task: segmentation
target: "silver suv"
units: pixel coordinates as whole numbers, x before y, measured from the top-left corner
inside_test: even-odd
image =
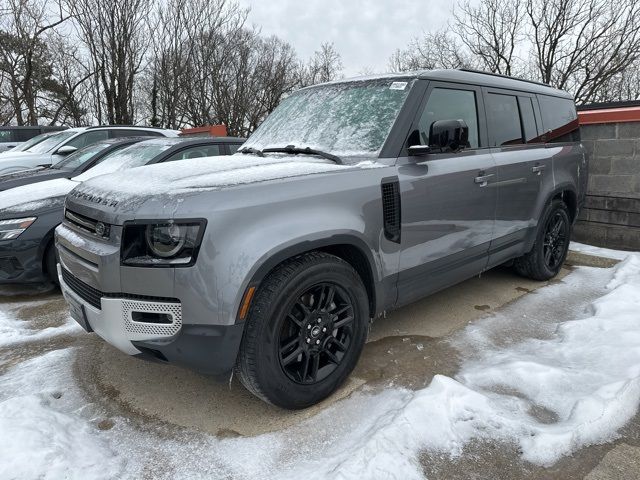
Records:
[[[48,135],[39,141],[23,149],[6,151],[0,154],[0,174],[4,174],[26,170],[41,166],[48,166],[60,162],[68,155],[80,149],[106,139],[136,136],[161,137],[177,137],[180,132],[176,130],[131,126],[97,126],[95,127],[82,127],[72,128]]]
[[[573,223],[584,197],[587,168],[573,100],[567,93],[535,83],[471,71],[429,71],[344,81],[306,88],[290,96],[269,116],[237,154],[224,161],[203,159],[144,167],[87,181],[67,195],[65,222],[56,230],[60,283],[74,318],[88,331],[92,331],[127,354],[182,365],[207,374],[229,374],[233,369],[247,389],[264,400],[285,408],[306,408],[331,394],[353,370],[363,347],[371,319],[494,267],[510,262],[518,273],[541,281],[555,277],[564,261]]]

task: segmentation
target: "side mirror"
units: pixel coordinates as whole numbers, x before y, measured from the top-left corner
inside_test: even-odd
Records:
[[[77,148],[69,145],[67,145],[59,148],[56,152],[57,155],[65,156],[75,152],[76,150],[77,152]]]
[[[464,120],[438,120],[431,124],[429,135],[429,145],[432,149],[436,148],[444,150],[458,151],[468,146],[469,128]]]

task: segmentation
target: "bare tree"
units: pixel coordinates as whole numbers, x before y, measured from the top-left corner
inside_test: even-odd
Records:
[[[406,49],[396,51],[392,56],[389,62],[389,70],[394,71],[406,71],[424,69],[441,69],[472,68],[476,67],[473,57],[465,52],[456,35],[448,28],[426,34],[422,38],[415,38]]]
[[[147,28],[146,20],[153,6],[153,2],[145,0],[69,0],[68,7],[74,16],[81,37],[91,57],[94,69],[97,73],[94,83],[95,92],[99,105],[97,115],[99,124],[103,122],[103,110],[107,122],[111,124],[133,124],[135,119],[134,104],[135,81],[141,70],[151,35]],[[100,100],[104,97],[104,106]]]
[[[466,0],[454,10],[454,20],[453,29],[462,43],[466,46],[471,54],[480,62],[482,68],[492,72],[509,75],[515,74],[516,65],[515,50],[522,35],[524,11],[521,1],[505,0],[483,0],[477,5]]]
[[[328,42],[322,44],[319,50],[316,51],[307,66],[302,66],[300,80],[301,86],[305,86],[332,81],[338,79],[342,74],[343,68],[342,60],[340,55],[335,48],[334,44]]]
[[[52,72],[45,40],[48,33],[69,19],[63,12],[60,4],[43,0],[6,0],[0,26],[0,68],[5,79],[10,84],[11,96],[15,118],[19,125],[28,124],[37,126],[39,119],[37,101],[39,91]]]
[[[636,0],[620,0],[614,3],[607,0],[527,0],[526,10],[531,26],[531,38],[536,67],[541,81],[572,92],[580,104],[593,101],[608,84],[628,68],[633,67],[640,54],[640,3]]]
[[[481,0],[477,4],[465,0],[455,8],[451,26],[413,41],[406,50],[399,50],[390,58],[390,69],[405,70],[419,68],[449,68],[470,67],[540,81],[571,92],[580,104],[607,98],[615,98],[625,95],[638,96],[637,84],[640,53],[640,0],[621,0],[615,3],[608,0]]]

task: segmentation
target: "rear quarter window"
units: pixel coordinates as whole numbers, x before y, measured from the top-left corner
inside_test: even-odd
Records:
[[[577,114],[574,102],[570,99],[542,95],[538,96],[540,105],[542,120],[547,142],[569,142],[580,141],[580,134]]]

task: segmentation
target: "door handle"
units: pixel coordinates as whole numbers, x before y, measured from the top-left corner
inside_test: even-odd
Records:
[[[546,166],[544,165],[536,165],[531,168],[532,172],[538,174],[536,175],[541,175],[544,170],[545,170]]]
[[[492,178],[495,174],[484,174],[484,172],[480,172],[479,176],[475,177],[475,183],[482,187],[486,186],[488,184],[488,180]]]

